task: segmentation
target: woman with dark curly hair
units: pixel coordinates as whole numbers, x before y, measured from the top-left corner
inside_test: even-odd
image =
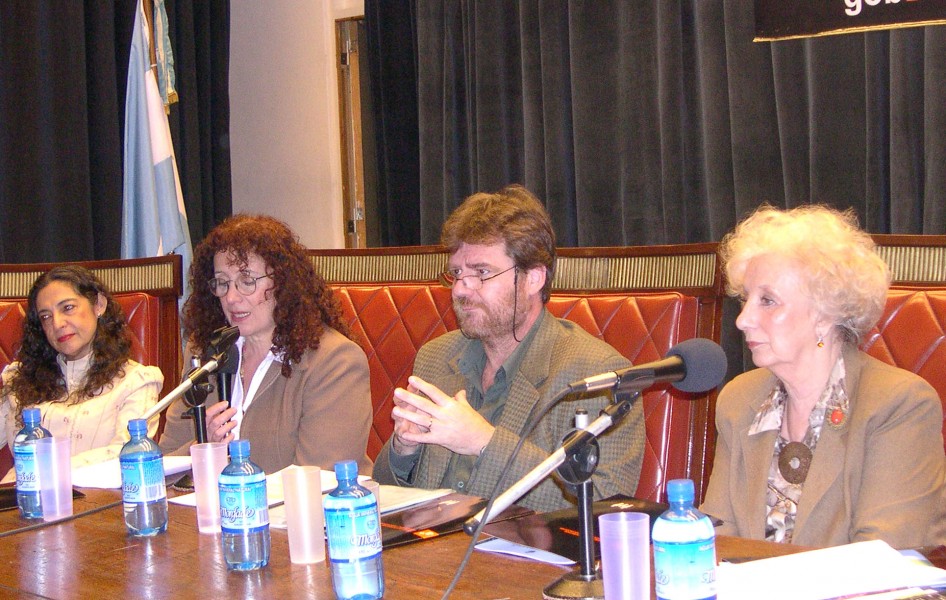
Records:
[[[286,224],[269,216],[240,214],[225,219],[196,247],[188,278],[192,292],[183,309],[183,323],[190,356],[207,355],[214,330],[227,325],[238,326],[239,376],[234,378],[230,405],[219,400],[215,391],[208,397],[206,421],[209,441],[251,440],[253,460],[269,474],[292,464],[315,465],[330,470],[337,460],[356,459],[362,472],[370,472],[371,462],[366,453],[371,414],[368,364],[363,350],[349,338],[348,328],[342,319],[340,306],[323,278],[315,270],[303,247]],[[181,418],[185,403],[176,403],[170,408],[161,445],[167,452],[184,454],[193,440],[193,421]]]
[[[99,279],[83,266],[69,265],[55,268],[37,278],[29,293],[21,343],[14,362],[3,370],[0,404],[4,425],[0,433],[9,443],[22,425],[21,415],[24,407],[39,407],[42,413],[42,425],[56,437],[71,437],[73,466],[91,464],[117,457],[123,444],[129,439],[127,424],[130,419],[137,418],[156,403],[164,378],[158,368],[139,364],[129,358],[131,344],[122,310]],[[155,421],[149,434],[154,435],[158,429]]]

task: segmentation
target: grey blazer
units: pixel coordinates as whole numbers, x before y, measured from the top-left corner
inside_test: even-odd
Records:
[[[592,336],[575,323],[556,318],[545,310],[537,332],[517,372],[513,374],[507,399],[492,439],[476,462],[468,484],[461,492],[487,498],[500,476],[532,409],[544,407],[573,380],[628,366],[628,360],[606,343]],[[635,493],[643,456],[645,435],[642,405],[639,401],[620,424],[601,437],[599,463],[593,479],[596,497],[601,498],[620,493],[631,495]],[[575,410],[580,406],[586,408],[593,419],[610,402],[610,396],[598,395],[561,402],[544,417],[527,440],[511,468],[501,491],[537,465],[559,446],[564,435],[573,428]],[[458,362],[468,346],[481,342],[467,339],[458,331],[453,331],[427,343],[420,349],[415,360],[414,373],[452,396],[464,388],[470,395],[472,387],[459,370]],[[373,476],[382,483],[431,488],[444,487],[443,480],[453,452],[440,446],[425,445],[409,481],[398,480],[390,466],[391,439],[387,441],[377,459]],[[550,476],[520,500],[519,504],[541,512],[573,506],[565,497],[560,481]]]
[[[934,389],[920,377],[877,360],[851,347],[843,352],[850,411],[841,428],[823,427],[798,507],[793,542],[800,545],[829,546],[879,538],[898,548],[946,543],[946,499],[943,494],[946,469],[942,431],[943,417],[940,400]],[[716,418],[718,433],[714,466],[702,510],[725,521],[716,533],[761,539],[765,536],[767,476],[777,434],[774,430],[751,436],[747,432],[761,405],[774,387],[775,377],[766,369],[756,369],[732,380],[719,395]]]
[[[283,377],[280,363],[274,362],[268,370],[241,424],[241,438],[250,440],[252,460],[268,473],[273,473],[291,464],[312,465],[331,470],[335,462],[348,459],[358,460],[360,473],[368,474],[372,464],[366,453],[372,414],[369,374],[367,359],[361,347],[331,328],[326,328],[317,351],[307,351],[293,368],[290,378]],[[159,444],[167,453],[186,454],[193,439],[193,421],[181,419],[181,414],[187,407],[183,401],[174,403],[168,410],[167,423]],[[215,391],[207,399],[208,406],[218,401]]]

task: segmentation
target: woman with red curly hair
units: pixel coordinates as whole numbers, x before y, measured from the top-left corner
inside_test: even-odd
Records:
[[[183,324],[190,355],[208,355],[215,329],[229,325],[238,327],[240,335],[236,343],[239,353],[238,377],[234,378],[230,407],[212,392],[205,402],[208,440],[250,439],[254,461],[269,474],[290,465],[316,465],[329,470],[337,460],[357,459],[361,472],[370,472],[371,462],[366,453],[371,411],[368,362],[362,348],[351,340],[338,303],[327,283],[315,270],[303,247],[286,224],[269,216],[240,214],[225,219],[196,247],[188,278],[192,292],[183,309]],[[185,453],[193,440],[193,421],[180,417],[187,405],[177,402],[169,409],[166,427],[160,445],[169,453]]]

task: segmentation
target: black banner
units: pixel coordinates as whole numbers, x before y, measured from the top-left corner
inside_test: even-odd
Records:
[[[754,0],[756,33],[755,41],[764,41],[903,27],[938,24],[946,24],[946,0]]]

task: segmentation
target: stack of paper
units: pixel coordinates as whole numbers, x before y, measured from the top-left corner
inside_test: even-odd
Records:
[[[901,554],[882,541],[875,540],[737,564],[724,563],[720,565],[717,574],[719,600],[756,600],[763,597],[769,600],[826,600],[892,590],[905,590],[917,587],[946,585],[946,571],[916,561]]]

